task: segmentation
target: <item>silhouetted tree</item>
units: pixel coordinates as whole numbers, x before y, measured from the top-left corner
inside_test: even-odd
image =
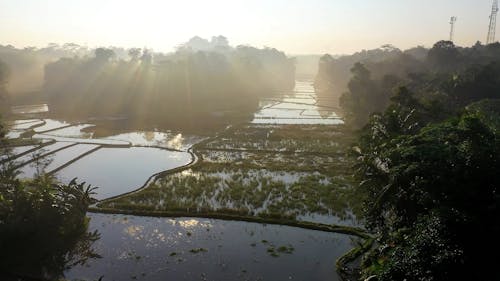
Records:
[[[454,43],[450,41],[440,41],[435,43],[433,47],[429,50],[428,56],[428,60],[433,68],[439,71],[443,71],[456,70],[460,62],[460,53]]]
[[[95,60],[101,62],[106,62],[110,60],[116,56],[116,55],[113,50],[104,48],[97,48],[95,51]]]
[[[114,59],[113,50],[100,48],[95,50],[95,58],[64,58],[46,65],[44,93],[48,98],[52,113],[60,116],[82,118],[93,116],[127,116],[132,123],[142,126],[196,127],[200,128],[223,125],[232,120],[248,120],[257,108],[259,97],[272,95],[276,91],[293,89],[295,74],[294,62],[282,52],[271,48],[259,49],[247,46],[205,51],[199,51],[187,46],[204,44],[206,40],[195,37],[174,53],[160,56],[148,50],[129,49],[130,61]],[[227,39],[220,36],[213,38],[211,43],[222,48],[227,44]]]
[[[78,264],[84,264],[88,259],[100,257],[92,249],[92,243],[99,238],[99,234],[95,232],[88,232],[88,219],[86,215],[88,207],[95,200],[91,198],[94,188],[78,183],[74,180],[67,184],[59,184],[52,178],[42,173],[33,180],[19,180],[16,162],[3,159],[0,162],[0,270],[3,280],[59,280],[67,269]],[[2,155],[10,153],[4,137],[0,125],[0,148]]]
[[[10,102],[9,101],[9,97],[7,91],[7,87],[6,89],[9,73],[9,69],[7,65],[8,64],[6,64],[0,60],[0,114],[8,111]]]
[[[141,53],[142,53],[140,48],[132,48],[128,50],[128,54],[132,61],[137,61],[138,59],[141,55]]]

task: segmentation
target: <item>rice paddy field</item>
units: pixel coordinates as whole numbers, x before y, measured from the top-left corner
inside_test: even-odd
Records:
[[[316,96],[310,82],[298,82],[295,91],[281,94],[261,101],[261,108],[248,123],[236,124],[210,135],[195,135],[169,130],[136,131],[116,130],[101,127],[90,120],[72,122],[36,116],[37,112],[48,107],[36,106],[33,116],[9,122],[8,137],[15,143],[0,157],[0,162],[13,161],[19,168],[21,179],[33,178],[44,172],[65,184],[75,178],[97,187],[95,198],[99,201],[91,208],[89,230],[99,232],[100,238],[93,247],[100,257],[67,269],[64,276],[69,280],[97,280],[104,274],[106,280],[341,280],[334,263],[350,259],[343,256],[347,251],[371,240],[362,227],[360,201],[355,192],[350,151],[355,135],[345,128],[332,100]],[[30,107],[17,109],[25,113]]]

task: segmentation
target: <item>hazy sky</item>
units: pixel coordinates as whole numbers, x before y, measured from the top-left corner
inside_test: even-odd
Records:
[[[455,43],[462,45],[473,45],[477,40],[485,42],[492,0],[276,0],[133,0],[0,0],[0,45],[11,44],[18,47],[33,46],[46,46],[49,42],[62,43],[71,42],[92,47],[98,46],[147,47],[166,53],[195,35],[208,38],[214,35],[225,35],[232,45],[245,44],[275,47],[292,54],[321,53],[350,53],[363,49],[375,48],[388,43],[404,48],[420,45],[431,46],[436,41],[449,38],[449,17],[457,16]]]

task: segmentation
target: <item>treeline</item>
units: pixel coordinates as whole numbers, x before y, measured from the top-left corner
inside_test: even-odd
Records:
[[[10,104],[10,100],[8,94],[7,88],[6,88],[9,75],[9,69],[7,65],[8,64],[6,64],[0,60],[0,113],[5,112],[7,112]]]
[[[16,48],[10,45],[0,45],[0,61],[2,61],[8,66],[9,74],[9,82],[5,87],[12,97],[17,98],[23,95],[31,95],[33,99],[33,94],[42,88],[44,79],[43,69],[46,64],[63,57],[84,56],[90,54],[91,50],[86,47],[70,43],[62,45],[51,43],[47,47],[41,48],[28,47],[21,49]]]
[[[459,48],[446,40],[435,44],[425,57],[417,58],[404,53],[367,64],[355,63],[347,90],[340,99],[348,123],[360,129],[360,138],[353,152],[357,158],[356,175],[360,183],[358,190],[364,202],[366,226],[377,235],[377,242],[362,261],[362,276],[371,280],[499,280],[500,275],[496,269],[495,259],[488,258],[488,253],[497,253],[500,249],[496,241],[500,234],[500,226],[497,222],[500,215],[500,180],[497,175],[500,167],[500,44],[478,45],[468,48]]]
[[[342,94],[348,90],[348,84],[351,79],[351,70],[356,63],[362,63],[365,67],[376,75],[380,77],[384,75],[396,72],[403,73],[405,68],[404,64],[408,64],[407,60],[414,62],[424,60],[427,55],[428,49],[420,46],[407,50],[403,51],[389,44],[384,45],[377,49],[369,50],[363,50],[352,55],[346,55],[334,57],[328,54],[321,57],[319,63],[318,72],[315,79],[315,87],[317,92],[323,95],[333,96],[339,99]],[[391,63],[397,60],[400,63]],[[383,67],[381,70],[379,67]]]
[[[336,58],[326,55],[321,58],[319,66],[319,71],[315,81],[316,90],[321,93],[339,98],[339,103],[344,110],[343,115],[349,119],[352,126],[361,127],[366,123],[371,113],[383,111],[388,105],[392,94],[391,90],[398,85],[406,85],[418,93],[418,87],[423,88],[431,86],[439,92],[456,93],[454,89],[445,89],[454,84],[454,79],[460,79],[462,84],[466,80],[474,79],[479,74],[481,67],[496,61],[500,55],[500,44],[482,45],[478,43],[471,47],[459,47],[448,41],[439,41],[430,49],[418,47],[403,51],[391,45],[385,45],[378,49],[360,52],[350,56],[343,56]],[[441,90],[436,84],[441,83]],[[485,76],[477,79],[486,79]]]
[[[259,97],[270,95],[277,91],[292,90],[295,82],[295,69],[294,60],[288,57],[282,52],[272,48],[260,49],[248,46],[231,47],[224,36],[218,36],[208,40],[196,36],[170,54],[156,53],[151,50],[134,48],[126,50],[114,48],[100,48],[87,52],[88,50],[77,48],[72,56],[60,58],[45,65],[43,85],[40,96],[49,103],[51,113],[66,118],[110,117],[121,116],[136,124],[153,126],[204,127],[225,123],[230,119],[239,120],[247,120],[258,107]]]

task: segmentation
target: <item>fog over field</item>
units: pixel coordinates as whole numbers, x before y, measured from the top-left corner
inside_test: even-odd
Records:
[[[0,2],[0,280],[13,281],[203,280],[414,281],[445,280],[500,280],[496,259],[485,253],[498,253],[500,203],[500,45],[497,34],[498,0],[418,1],[374,0],[217,0],[213,1],[99,0],[8,0]]]

